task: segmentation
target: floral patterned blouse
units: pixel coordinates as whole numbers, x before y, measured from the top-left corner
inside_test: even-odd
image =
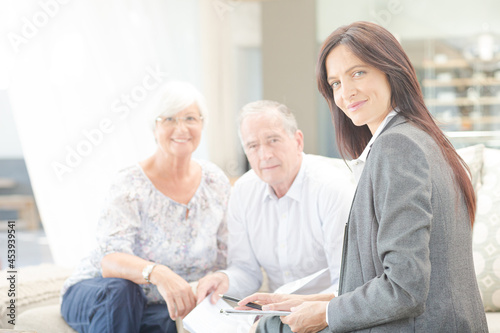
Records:
[[[196,281],[211,271],[226,268],[227,240],[226,210],[231,187],[228,179],[220,169],[211,162],[196,160],[202,169],[202,181],[188,205],[177,203],[157,190],[138,164],[120,171],[111,186],[106,205],[100,216],[97,227],[97,248],[78,265],[72,276],[65,281],[61,292],[63,296],[69,287],[83,280],[102,276],[101,261],[105,255],[115,252],[121,252],[134,255],[167,266],[187,281]],[[150,283],[142,286],[149,303],[164,302],[156,287]]]

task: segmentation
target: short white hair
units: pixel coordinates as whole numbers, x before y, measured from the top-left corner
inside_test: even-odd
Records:
[[[280,121],[283,128],[287,134],[291,137],[295,135],[298,129],[297,121],[295,117],[289,108],[285,105],[275,101],[265,100],[260,100],[253,102],[249,103],[244,106],[241,111],[238,122],[238,135],[243,146],[244,144],[243,139],[241,133],[241,127],[243,123],[246,118],[252,117],[264,114],[273,116],[277,117]]]
[[[159,87],[151,103],[151,112],[150,121],[153,131],[156,127],[156,119],[160,117],[164,118],[173,116],[179,112],[194,104],[197,106],[205,126],[208,115],[205,98],[204,97],[195,86],[187,82],[175,81],[171,81]]]

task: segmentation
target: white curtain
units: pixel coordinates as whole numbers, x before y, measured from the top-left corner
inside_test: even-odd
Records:
[[[10,66],[3,66],[4,77],[0,82],[7,88],[37,203],[55,262],[62,265],[72,266],[94,246],[96,222],[112,177],[120,169],[147,157],[154,151],[155,145],[147,120],[147,102],[159,84],[168,80],[186,80],[201,88],[199,15],[198,0],[129,0],[125,1],[73,0],[1,0],[0,17],[4,37],[0,46],[3,53],[0,58]],[[207,144],[203,141],[195,157],[208,158]]]

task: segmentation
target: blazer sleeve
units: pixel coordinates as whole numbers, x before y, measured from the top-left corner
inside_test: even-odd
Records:
[[[382,266],[382,273],[367,282],[363,285],[332,300],[329,305],[328,316],[331,332],[342,332],[363,329],[406,318],[415,317],[423,313],[429,289],[431,268],[429,246],[432,217],[432,190],[431,165],[426,153],[418,143],[400,132],[379,136],[372,147],[364,172],[368,172],[369,177],[363,177],[364,184],[359,184],[358,191],[364,190],[372,191],[372,207],[353,206],[353,209],[372,209],[372,221],[362,221],[374,230],[376,237],[373,262]]]

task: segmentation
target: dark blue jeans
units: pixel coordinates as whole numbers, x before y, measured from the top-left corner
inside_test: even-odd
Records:
[[[70,287],[63,296],[61,308],[61,314],[68,324],[80,333],[139,333],[154,332],[177,333],[175,322],[170,318],[166,304],[156,304],[148,305],[146,298],[140,286],[128,280],[117,278],[94,278],[82,281]]]

